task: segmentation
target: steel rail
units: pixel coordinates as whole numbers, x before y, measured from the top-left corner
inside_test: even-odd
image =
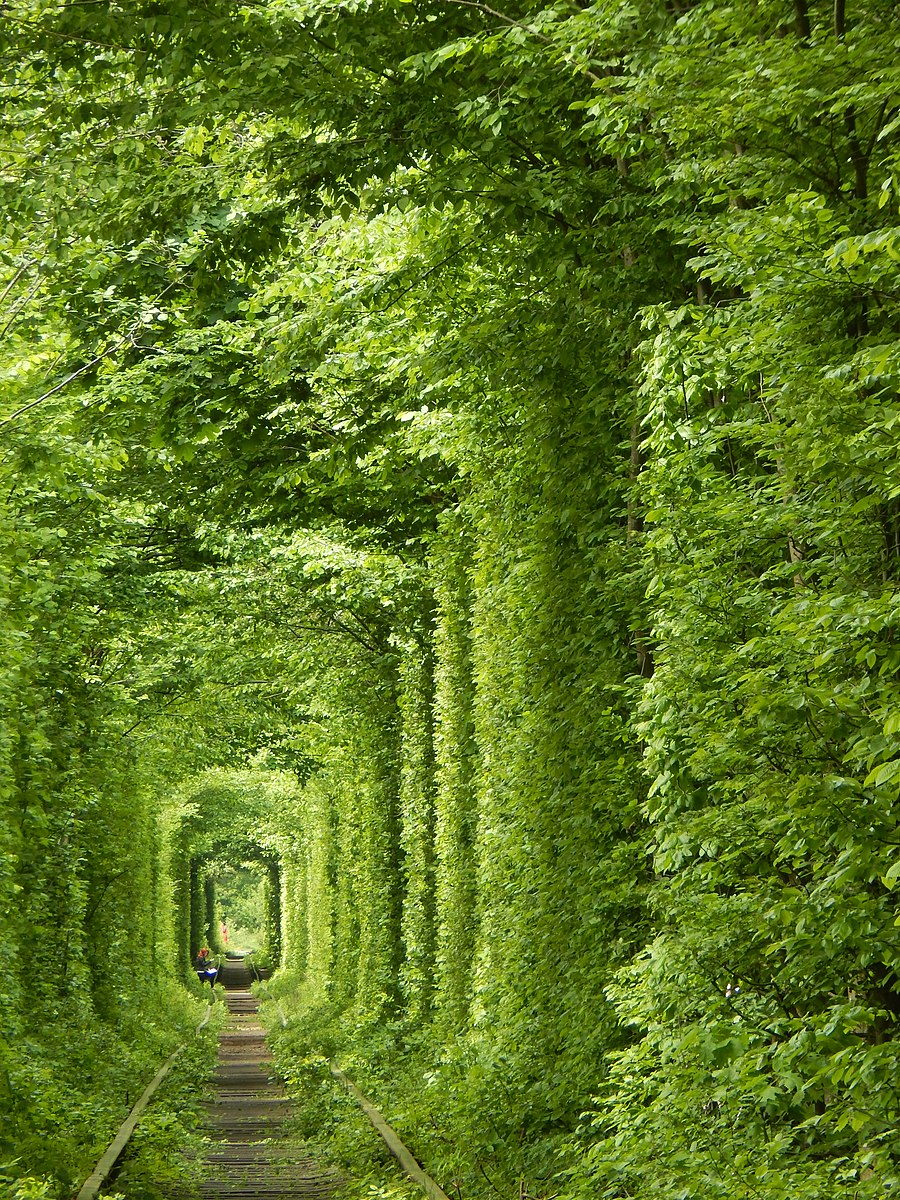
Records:
[[[154,1094],[167,1076],[187,1043],[181,1043],[159,1070],[145,1089],[118,1130],[113,1140],[77,1194],[74,1200],[94,1200],[103,1185],[116,1164],[132,1135],[142,1114],[147,1107]],[[215,1002],[211,1000],[204,1016],[197,1029],[198,1033],[208,1024]]]
[[[427,1174],[380,1112],[333,1061],[329,1061],[329,1066],[332,1076],[343,1084],[359,1103],[369,1120],[407,1176],[420,1187],[431,1200],[451,1200],[431,1176]]]
[[[359,1103],[367,1117],[407,1176],[420,1187],[431,1200],[451,1200],[433,1178],[427,1174],[381,1113],[332,1059],[327,1061],[333,1077],[344,1085],[347,1090]],[[287,1027],[288,1022],[280,1005],[269,989],[252,960],[252,956],[248,955],[250,967],[271,1002],[275,1004],[283,1028]]]

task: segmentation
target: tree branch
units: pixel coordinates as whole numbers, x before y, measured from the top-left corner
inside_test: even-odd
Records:
[[[12,326],[17,318],[38,290],[44,281],[42,276],[39,274],[25,294],[12,304],[12,312],[0,331],[0,337],[5,336]],[[5,298],[7,293],[3,293]]]
[[[75,379],[129,343],[140,349],[149,349],[145,347],[140,347],[134,340],[135,333],[141,326],[141,321],[137,321],[131,327],[119,340],[113,343],[88,363],[72,372],[59,383],[34,400],[21,407],[9,416],[0,421],[0,428],[2,428],[55,394]],[[180,281],[173,280],[154,297],[152,303],[156,303]]]
[[[21,277],[31,266],[35,265],[37,260],[29,260],[16,271],[13,277],[0,296],[0,305],[4,302],[9,294]]]
[[[51,397],[72,381],[118,350],[129,338],[122,338],[86,364],[69,374],[58,384],[44,393],[36,399],[21,407],[6,418],[0,421],[0,428],[12,422],[47,399]]]
[[[7,13],[1,13],[0,18],[15,24],[37,29],[45,35],[66,41],[74,41],[100,48],[118,50],[138,54],[148,54],[147,50],[141,50],[134,46],[106,43],[76,34],[63,33],[49,28],[41,22],[28,20],[24,18],[14,17]]]
[[[546,36],[534,28],[477,0],[446,0],[449,3],[473,8],[503,21],[510,25],[521,29],[542,43],[551,46],[557,45],[553,39]],[[603,82],[602,77],[588,68],[582,68],[583,75],[597,83]]]

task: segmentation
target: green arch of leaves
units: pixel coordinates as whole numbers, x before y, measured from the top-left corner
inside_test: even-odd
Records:
[[[298,797],[298,786],[293,776],[283,772],[244,770],[215,770],[189,780],[171,800],[174,811],[173,864],[179,913],[177,933],[182,960],[191,961],[201,943],[223,952],[217,912],[214,864],[259,863],[266,879],[266,955],[275,965],[281,961],[284,942],[283,919],[285,881],[282,861],[285,849],[297,839],[291,821]]]

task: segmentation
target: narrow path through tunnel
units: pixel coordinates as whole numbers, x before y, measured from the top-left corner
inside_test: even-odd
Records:
[[[341,1181],[335,1169],[309,1156],[290,1132],[292,1105],[274,1073],[273,1057],[265,1042],[264,1030],[257,1017],[258,1001],[250,989],[253,974],[244,959],[225,960],[220,972],[229,1013],[228,1023],[220,1033],[211,1097],[204,1102],[207,1129],[215,1140],[196,1165],[200,1197],[230,1197],[234,1200],[259,1200],[332,1196]]]

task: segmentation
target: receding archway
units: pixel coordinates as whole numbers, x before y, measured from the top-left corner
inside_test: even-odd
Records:
[[[176,798],[177,811],[173,871],[178,882],[176,900],[179,953],[186,969],[203,945],[221,956],[239,950],[254,950],[258,961],[274,968],[281,965],[287,944],[284,858],[296,844],[296,835],[286,830],[286,817],[297,803],[296,780],[285,773],[244,770],[214,770],[195,778]],[[236,943],[233,937],[236,929],[241,932]]]
[[[220,955],[252,951],[258,961],[275,968],[281,964],[283,940],[282,917],[282,869],[278,852],[240,840],[223,839],[190,860],[190,958],[194,957],[201,946],[207,946]],[[235,912],[243,923],[234,924]],[[235,933],[242,935],[236,942]]]

